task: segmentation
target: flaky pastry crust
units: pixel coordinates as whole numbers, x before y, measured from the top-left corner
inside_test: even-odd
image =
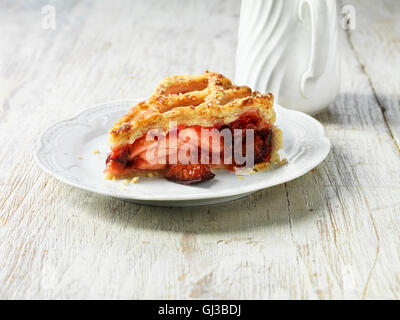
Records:
[[[269,163],[258,163],[254,168],[259,169],[268,168],[270,163],[280,163],[280,158],[278,152],[282,145],[282,133],[274,124],[276,118],[273,103],[274,99],[272,93],[264,94],[253,92],[248,86],[234,86],[230,80],[221,74],[207,71],[205,73],[197,76],[181,75],[169,76],[159,83],[154,93],[150,98],[135,105],[110,129],[110,141],[111,147],[133,143],[152,129],[161,129],[166,133],[171,129],[170,124],[178,125],[212,127],[218,124],[225,124],[233,122],[243,113],[250,110],[257,110],[264,121],[269,124],[273,132],[273,148]]]

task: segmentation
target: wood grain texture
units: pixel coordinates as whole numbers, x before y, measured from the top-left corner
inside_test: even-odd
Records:
[[[36,139],[43,128],[53,122],[70,116],[90,105],[104,101],[150,95],[156,83],[166,75],[178,73],[199,73],[209,69],[233,76],[240,1],[156,1],[115,1],[54,1],[57,17],[57,30],[44,30],[41,25],[41,1],[4,1],[0,3],[0,133],[0,299],[33,298],[115,298],[208,298],[257,299],[261,298],[320,299],[381,298],[398,299],[400,294],[400,163],[399,86],[400,22],[398,18],[400,4],[397,0],[378,2],[371,0],[345,1],[355,6],[357,14],[357,29],[350,31],[340,30],[342,69],[341,93],[328,110],[316,117],[324,124],[333,147],[326,161],[307,175],[286,184],[258,192],[244,199],[221,205],[196,208],[160,208],[137,205],[72,188],[43,173],[34,163],[33,154]]]

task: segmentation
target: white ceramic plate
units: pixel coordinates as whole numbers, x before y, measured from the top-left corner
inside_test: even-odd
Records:
[[[313,118],[303,113],[286,109],[275,104],[277,116],[277,124],[283,132],[284,146],[280,153],[282,158],[287,158],[287,164],[271,170],[247,176],[240,179],[234,173],[222,170],[218,170],[214,179],[199,185],[187,186],[173,183],[159,177],[147,178],[141,178],[138,183],[124,185],[124,181],[114,181],[104,180],[103,175],[106,157],[109,151],[108,140],[108,131],[115,122],[133,105],[139,101],[137,99],[104,103],[84,111],[70,119],[57,122],[44,131],[39,140],[36,156],[37,162],[42,169],[56,178],[68,184],[82,189],[131,201],[144,204],[167,206],[196,206],[224,202],[240,198],[262,189],[284,183],[301,176],[322,162],[328,154],[330,149],[330,143],[324,134],[324,130],[321,124]],[[99,149],[98,155],[92,152]]]

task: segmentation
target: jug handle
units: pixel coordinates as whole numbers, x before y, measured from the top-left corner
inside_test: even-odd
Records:
[[[317,57],[317,48],[321,41],[319,38],[319,15],[321,12],[321,4],[320,0],[315,1],[309,0],[301,0],[299,5],[299,9],[298,13],[300,21],[304,23],[304,13],[305,5],[308,5],[311,15],[311,51],[310,58],[308,64],[307,70],[303,74],[301,78],[301,83],[300,90],[302,94],[305,98],[309,98],[306,92],[306,84],[308,80],[321,76],[325,68],[325,63]]]

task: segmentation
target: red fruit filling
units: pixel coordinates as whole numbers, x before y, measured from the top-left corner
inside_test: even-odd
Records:
[[[183,184],[195,184],[209,180],[215,177],[215,174],[213,173],[208,165],[200,164],[173,164],[175,165],[170,165],[166,173],[165,178],[171,181]]]
[[[227,158],[224,152],[224,142],[222,137],[219,145],[212,147],[212,138],[208,136],[203,137],[201,126],[194,126],[188,127],[180,125],[175,130],[168,133],[161,144],[160,139],[147,140],[145,136],[136,140],[133,144],[121,145],[113,148],[106,159],[106,172],[118,178],[129,176],[139,171],[165,170],[165,179],[184,184],[191,184],[209,180],[216,176],[211,171],[209,163],[214,164],[213,159],[219,158],[218,167],[222,166],[229,170],[235,167],[245,166],[235,162],[235,157],[231,156],[232,162],[225,164],[223,160]],[[225,129],[231,130],[232,138],[232,145],[227,145],[225,149],[232,153],[235,129],[242,129],[241,142],[242,157],[246,156],[246,129],[254,129],[254,140],[250,147],[254,155],[254,164],[270,160],[272,149],[272,129],[260,117],[257,111],[248,111],[240,116],[237,120],[227,125],[217,125],[212,128],[203,129],[216,129],[220,132]],[[185,153],[189,145],[190,153],[197,151],[196,163],[190,160],[180,164],[178,155],[186,145]],[[208,162],[202,164],[202,152],[208,155]]]

